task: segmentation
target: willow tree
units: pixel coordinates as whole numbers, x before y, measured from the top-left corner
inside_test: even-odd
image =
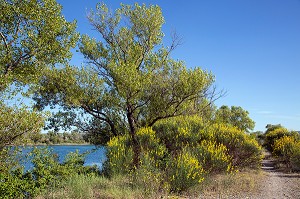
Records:
[[[123,5],[113,13],[103,4],[98,4],[96,8],[89,13],[88,18],[91,24],[98,32],[100,36],[99,41],[83,34],[79,47],[86,60],[84,67],[78,68],[68,67],[49,72],[41,81],[38,93],[35,98],[39,107],[55,103],[71,108],[79,108],[108,127],[112,136],[129,132],[134,152],[134,165],[138,165],[140,150],[140,144],[137,140],[136,133],[138,128],[146,126],[152,126],[158,121],[166,118],[195,113],[199,107],[211,97],[211,92],[210,88],[214,80],[214,76],[198,67],[187,69],[184,62],[175,60],[170,57],[170,53],[176,46],[175,39],[170,47],[165,47],[162,42],[163,38],[162,26],[164,22],[160,6],[133,5]]]
[[[8,91],[12,84],[16,87],[36,82],[44,69],[48,67],[53,67],[59,63],[64,64],[71,57],[70,48],[75,46],[78,36],[75,30],[76,26],[76,22],[67,22],[61,12],[62,6],[58,4],[55,0],[0,0],[0,110],[0,150],[3,146],[15,144],[16,139],[23,137],[27,137],[28,134],[39,132],[43,124],[42,115],[24,108],[10,107],[3,100],[5,95],[11,97],[13,89]]]

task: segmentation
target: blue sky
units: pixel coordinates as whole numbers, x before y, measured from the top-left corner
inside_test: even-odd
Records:
[[[240,106],[249,112],[251,117],[256,123],[255,130],[265,131],[266,124],[281,124],[291,130],[300,130],[300,54],[300,0],[196,0],[182,1],[152,0],[137,1],[125,0],[121,1],[117,0],[110,1],[106,0],[105,3],[113,10],[119,7],[120,3],[129,4],[134,4],[134,2],[159,5],[162,9],[165,20],[163,31],[165,35],[164,43],[167,45],[170,41],[171,32],[175,30],[182,39],[182,43],[172,54],[173,58],[185,61],[188,68],[198,66],[213,73],[216,77],[216,86],[227,91],[227,96],[216,101],[216,105]],[[57,0],[63,7],[63,13],[68,20],[77,20],[77,30],[81,33],[100,38],[98,34],[89,24],[86,18],[87,12],[96,5],[97,1],[91,0],[87,1],[77,0]],[[71,63],[80,65],[83,60],[79,53],[75,53]]]

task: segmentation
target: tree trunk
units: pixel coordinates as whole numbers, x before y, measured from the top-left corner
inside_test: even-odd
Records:
[[[128,123],[129,123],[131,139],[133,150],[134,155],[133,156],[133,169],[135,169],[139,167],[140,161],[140,151],[141,153],[140,145],[137,138],[136,133],[136,129],[134,125],[134,121],[132,113],[129,110],[127,114]]]

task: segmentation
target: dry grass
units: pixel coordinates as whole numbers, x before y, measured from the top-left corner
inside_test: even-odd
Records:
[[[228,174],[209,176],[206,179],[201,185],[194,187],[186,192],[178,195],[172,194],[168,194],[161,192],[145,193],[145,187],[138,187],[133,185],[128,178],[121,176],[110,179],[99,176],[92,176],[76,175],[71,177],[68,181],[63,184],[63,188],[49,190],[45,193],[36,199],[65,198],[65,199],[96,198],[120,199],[141,198],[169,198],[167,199],[198,198],[246,198],[259,191],[260,185],[264,177],[263,172],[251,170],[247,171],[237,172],[233,174]]]
[[[238,172],[231,174],[226,174],[218,175],[207,177],[207,179],[200,185],[191,189],[180,198],[203,198],[207,199],[212,198],[246,198],[260,191],[260,186],[263,180],[264,176],[262,172],[258,170],[249,170],[247,171]]]
[[[69,199],[84,199],[103,198],[107,199],[112,198],[116,199],[135,198],[142,198],[142,192],[138,189],[134,188],[130,183],[127,178],[123,177],[116,177],[112,180],[104,177],[92,175],[87,176],[85,175],[74,175],[67,180],[62,186],[62,188],[50,190],[35,199],[62,199],[60,198]]]

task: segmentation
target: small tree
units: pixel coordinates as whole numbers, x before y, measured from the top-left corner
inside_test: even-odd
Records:
[[[196,113],[203,102],[207,103],[207,98],[212,100],[210,88],[214,80],[213,74],[204,71],[197,67],[193,69],[187,69],[182,61],[176,61],[170,57],[170,53],[177,45],[175,41],[169,48],[162,46],[163,33],[161,29],[164,20],[161,10],[158,6],[123,5],[112,14],[104,4],[98,4],[95,11],[91,11],[88,17],[93,27],[99,32],[101,37],[100,41],[85,35],[81,36],[80,50],[86,59],[88,64],[83,68],[79,69],[68,67],[58,70],[49,71],[43,78],[35,98],[38,106],[42,109],[45,105],[57,103],[65,107],[78,107],[108,127],[107,135],[114,136],[129,132],[134,153],[134,165],[138,166],[140,150],[140,144],[137,139],[136,134],[138,128],[146,126],[152,126],[161,119]]]
[[[251,129],[252,130],[253,130],[255,126],[255,122],[249,117],[249,112],[245,110],[244,111],[241,107],[231,106],[230,108],[227,106],[223,105],[217,110],[215,116],[215,120],[220,123],[228,124],[238,128],[238,129],[249,133]]]

